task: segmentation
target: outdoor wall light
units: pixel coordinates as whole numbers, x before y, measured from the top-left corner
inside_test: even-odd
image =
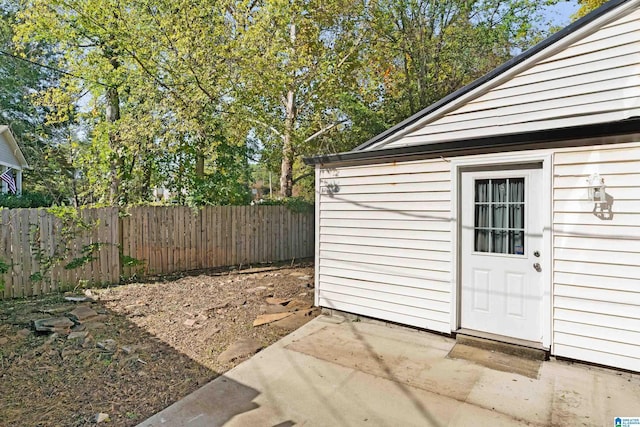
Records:
[[[598,173],[594,173],[587,179],[588,185],[588,192],[589,200],[593,202],[597,205],[601,205],[607,203],[604,180]]]

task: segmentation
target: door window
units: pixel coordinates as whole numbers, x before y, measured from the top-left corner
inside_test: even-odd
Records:
[[[474,251],[479,252],[520,255],[524,255],[525,245],[525,209],[524,178],[507,178],[503,179],[481,179],[475,180],[475,200],[474,239]]]

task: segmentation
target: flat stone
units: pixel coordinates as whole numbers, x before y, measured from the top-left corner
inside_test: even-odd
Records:
[[[46,314],[55,315],[65,313],[71,310],[76,307],[73,305],[68,305],[66,306],[58,307],[46,309],[43,309],[42,312]]]
[[[65,348],[61,351],[60,355],[62,358],[64,360],[70,357],[80,354],[80,351],[72,348]]]
[[[274,305],[285,305],[291,301],[291,298],[266,298],[266,300],[267,304]]]
[[[34,323],[35,330],[41,332],[68,332],[71,327],[74,326],[74,322],[66,317],[58,317],[56,318],[51,318],[35,320]]]
[[[104,323],[95,321],[89,321],[91,322],[86,322],[82,324],[87,330],[92,330],[101,329],[105,327],[106,326]]]
[[[312,308],[312,304],[299,300],[296,299],[292,300],[288,303],[286,305],[287,310],[290,311],[306,310]]]
[[[87,327],[83,324],[75,324],[71,329],[72,332],[77,332],[84,331],[86,328]]]
[[[256,340],[247,338],[248,339],[242,339],[232,344],[224,351],[218,356],[217,361],[220,363],[228,363],[236,359],[247,356],[252,355],[259,351],[263,347],[261,343]]]
[[[88,333],[89,332],[83,331],[75,331],[77,332],[72,332],[68,335],[67,339],[70,340],[78,339],[83,340],[87,337]]]
[[[93,300],[94,299],[87,297],[89,296],[67,296],[63,298],[67,301],[76,302],[92,302]]]
[[[191,327],[192,327],[196,324],[197,320],[195,319],[186,319],[183,324],[186,326]]]
[[[298,277],[309,277],[306,273],[300,272],[292,272],[288,274],[291,276]]]
[[[294,313],[288,312],[284,312],[286,313],[282,313],[266,314],[260,315],[254,320],[253,325],[254,327],[274,322],[286,318]]]
[[[261,305],[260,308],[260,313],[266,314],[283,313],[288,311],[286,307],[281,305]]]
[[[136,347],[134,346],[122,346],[121,349],[124,353],[128,355],[134,353],[136,349]]]
[[[112,339],[107,339],[103,341],[101,341],[96,343],[96,347],[97,347],[104,350],[108,352],[115,352],[117,345],[116,341]]]
[[[301,276],[300,277],[299,275],[298,280],[310,280],[311,278],[311,276],[305,275]]]
[[[109,415],[105,413],[97,413],[95,417],[95,422],[97,423],[108,422],[110,418],[109,419]]]
[[[278,321],[273,322],[273,326],[277,327],[281,329],[290,330],[294,330],[299,328],[310,321],[319,314],[319,309],[313,309],[315,310],[299,311],[295,312],[293,315]]]
[[[98,314],[96,311],[87,306],[79,306],[68,314],[74,319],[80,322],[96,317]]]
[[[46,344],[52,344],[59,336],[59,334],[58,333],[55,333],[51,334],[45,343]]]

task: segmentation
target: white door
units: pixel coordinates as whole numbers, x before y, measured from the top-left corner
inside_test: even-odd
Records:
[[[541,169],[462,172],[461,213],[461,328],[469,329],[538,342],[542,342],[542,298],[543,292],[542,269],[550,267],[542,264],[542,231]]]

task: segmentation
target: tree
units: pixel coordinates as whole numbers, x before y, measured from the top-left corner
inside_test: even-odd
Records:
[[[69,151],[65,142],[68,131],[67,127],[48,126],[44,119],[45,111],[34,103],[33,93],[55,86],[58,80],[58,74],[45,66],[51,60],[51,53],[47,45],[33,46],[40,51],[44,66],[40,66],[13,55],[15,49],[12,40],[17,5],[10,1],[2,1],[0,5],[0,50],[3,54],[0,64],[0,123],[9,125],[32,169],[25,171],[25,191],[45,193],[56,202],[60,203],[72,196],[70,183],[73,176],[73,169],[70,164]]]
[[[238,2],[231,7],[232,63],[238,70],[238,79],[233,91],[234,107],[239,119],[255,124],[252,133],[260,140],[263,147],[262,160],[279,165],[281,196],[291,197],[294,181],[294,168],[296,157],[305,152],[305,147],[318,141],[320,137],[341,128],[348,119],[340,108],[341,95],[357,89],[356,70],[363,49],[365,8],[364,3],[339,0],[329,1],[304,1],[273,0],[258,2]]]
[[[609,0],[578,0],[579,8],[577,12],[571,17],[576,20],[586,15],[590,12],[605,4]]]
[[[381,76],[380,82],[383,87],[387,113],[391,115],[391,122],[397,122],[415,113],[489,71],[507,60],[514,54],[529,46],[538,31],[534,24],[540,18],[543,8],[552,3],[524,0],[501,1],[497,0],[471,1],[455,0],[435,2],[427,0],[382,0],[375,3],[372,13],[373,38],[375,43],[371,58],[377,69],[374,75]]]

